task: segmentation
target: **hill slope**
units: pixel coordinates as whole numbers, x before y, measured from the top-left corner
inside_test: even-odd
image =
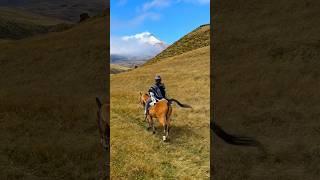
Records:
[[[110,72],[111,74],[115,74],[119,73],[124,72],[131,69],[132,68],[130,68],[123,66],[115,64],[110,64]]]
[[[126,72],[111,76],[111,158],[111,177],[114,179],[141,179],[162,178],[167,179],[188,178],[205,179],[209,177],[209,155],[210,157],[209,143],[210,139],[209,124],[209,74],[209,45],[195,50],[186,52],[182,54],[162,59],[160,61]],[[166,86],[168,95],[192,106],[194,110],[173,107],[171,138],[170,143],[163,143],[161,139],[162,135],[162,128],[158,127],[155,135],[145,130],[147,126],[144,120],[143,110],[138,103],[138,96],[140,91],[145,92],[153,83],[153,77],[158,73],[161,75]]]
[[[288,0],[258,1],[231,0],[231,1],[217,1],[213,22],[214,30],[214,60],[215,94],[214,98],[216,117],[218,123],[231,133],[252,136],[260,140],[267,150],[267,156],[253,148],[240,148],[227,145],[215,138],[213,144],[214,152],[212,161],[215,168],[213,178],[218,180],[223,179],[243,179],[254,180],[259,179],[263,180],[276,179],[319,179],[320,163],[319,132],[320,124],[319,120],[320,104],[319,84],[320,78],[319,70],[320,66],[320,25],[319,27],[320,17],[315,15],[320,11],[320,2],[315,0],[305,1],[301,0],[293,1]]]
[[[96,125],[96,110],[95,97],[99,96],[105,99],[107,90],[106,85],[106,58],[107,54],[106,27],[106,17],[92,19],[66,31],[53,33],[41,36],[14,41],[0,43],[0,69],[1,73],[0,80],[1,87],[0,92],[0,145],[0,167],[6,167],[0,170],[1,177],[6,179],[98,179],[100,163],[103,158],[99,143],[98,133]]]
[[[0,39],[19,39],[39,34],[47,33],[51,31],[61,31],[71,27],[72,26],[69,22],[43,16],[34,14],[29,12],[14,8],[0,7]]]
[[[183,37],[174,43],[156,56],[147,62],[146,64],[150,64],[155,62],[161,59],[171,57],[182,54],[189,51],[194,50],[198,48],[205,47],[210,45],[210,26],[208,25],[202,25],[188,34]]]
[[[99,14],[106,9],[106,1],[98,0],[84,1],[86,0],[0,0],[0,6],[5,6],[18,8],[26,10],[34,13],[52,17],[69,21],[75,22],[79,21],[79,15],[82,13],[89,13],[91,16]]]

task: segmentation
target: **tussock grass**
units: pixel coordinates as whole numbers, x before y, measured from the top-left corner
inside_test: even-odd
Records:
[[[179,178],[184,179],[209,179],[209,156],[210,152],[209,147],[209,91],[209,47],[205,47],[176,56],[164,59],[154,64],[111,76],[111,166],[111,177],[114,179],[175,179]],[[154,135],[146,130],[147,125],[144,119],[142,107],[138,103],[139,91],[146,92],[153,83],[155,74],[160,74],[167,88],[168,95],[192,106],[194,110],[178,108],[175,104],[173,109],[171,139],[169,143],[162,143],[162,128],[158,126],[156,134]]]

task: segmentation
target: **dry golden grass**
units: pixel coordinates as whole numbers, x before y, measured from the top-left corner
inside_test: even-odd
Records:
[[[149,65],[127,72],[118,74],[111,76],[111,174],[111,178],[116,179],[148,179],[152,178],[175,179],[209,179],[210,158],[209,105],[210,100],[209,97],[209,46],[176,56],[164,59],[154,64]],[[193,110],[180,108],[174,104],[172,119],[172,128],[170,136],[171,139],[169,143],[162,142],[162,128],[158,127],[155,135],[146,130],[147,125],[144,119],[142,107],[138,103],[139,91],[146,92],[153,83],[155,74],[160,74],[167,88],[168,95],[192,106]]]
[[[130,70],[131,68],[115,64],[110,64],[110,72],[111,74],[115,74]]]
[[[203,47],[209,46],[210,44],[210,26],[208,25],[202,25],[186,35],[174,43],[162,52],[147,62],[146,64],[150,64],[158,61],[164,58],[172,57],[178,55],[185,53],[189,51]]]

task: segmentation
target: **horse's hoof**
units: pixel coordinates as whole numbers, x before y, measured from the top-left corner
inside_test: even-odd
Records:
[[[147,127],[147,131],[149,131],[151,128],[152,127]]]
[[[153,135],[154,134],[157,132],[153,131]]]
[[[165,142],[167,138],[165,137],[167,136],[163,136],[163,141]]]

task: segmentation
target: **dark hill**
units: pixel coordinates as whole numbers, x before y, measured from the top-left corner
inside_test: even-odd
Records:
[[[5,6],[19,8],[29,11],[34,13],[66,20],[75,22],[79,21],[79,17],[81,13],[88,13],[91,17],[101,13],[102,11],[106,9],[106,1],[98,0],[92,0],[88,1],[82,0],[0,0],[0,6]]]
[[[44,34],[49,32],[58,31],[62,31],[72,27],[72,24],[69,22],[43,16],[34,14],[29,12],[14,8],[0,7],[0,39],[20,39],[40,34]]]
[[[104,102],[107,94],[106,71],[107,44],[106,29],[107,17],[96,17],[88,20],[68,30],[61,32],[56,32],[15,41],[1,42],[0,47],[1,51],[0,56],[0,125],[0,167],[1,179],[98,179],[102,172],[101,165],[103,158],[100,147],[96,119],[96,109],[95,96],[101,97]]]
[[[211,161],[214,167],[214,179],[246,179],[251,180],[262,179],[319,179],[320,162],[319,133],[320,122],[318,117],[320,111],[319,107],[320,101],[319,85],[320,77],[319,71],[320,67],[320,28],[319,23],[320,1],[314,0],[264,0],[260,1],[254,0],[231,0],[229,1],[217,1],[214,6],[212,22],[214,27],[213,38],[213,70],[211,70],[214,80],[210,82],[215,86],[213,99],[215,106],[215,120],[230,133],[254,137],[261,141],[267,152],[267,155],[253,148],[243,148],[227,145],[218,139],[214,139],[212,146],[214,149]]]

